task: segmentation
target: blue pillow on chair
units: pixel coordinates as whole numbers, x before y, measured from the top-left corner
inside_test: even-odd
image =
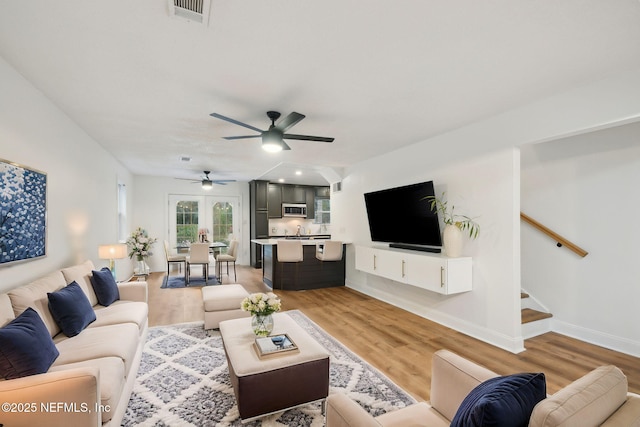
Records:
[[[47,293],[49,301],[49,308],[54,319],[64,334],[70,337],[77,335],[92,322],[96,320],[96,315],[90,302],[78,284],[75,281],[65,287],[53,293]]]
[[[546,385],[544,373],[522,373],[506,376],[492,378],[476,386],[462,402],[451,423],[450,427],[527,427],[534,407],[538,402],[546,398]]]
[[[99,303],[104,306],[108,306],[120,298],[118,287],[111,271],[105,267],[98,271],[92,271],[91,282]]]
[[[16,318],[0,329],[0,376],[8,380],[47,372],[49,368],[59,355],[58,351],[44,323],[36,311],[29,307]]]

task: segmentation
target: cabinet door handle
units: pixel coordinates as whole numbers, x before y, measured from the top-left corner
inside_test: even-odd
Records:
[[[377,267],[376,266],[376,261],[377,257],[378,256],[374,255],[373,260],[373,268],[375,271]]]
[[[444,275],[445,269],[445,268],[441,266],[441,287],[444,287],[445,283],[445,277],[444,279],[445,273]]]
[[[405,260],[402,260],[401,277],[405,278]]]

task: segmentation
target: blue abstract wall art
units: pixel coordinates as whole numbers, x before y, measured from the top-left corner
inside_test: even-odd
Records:
[[[47,174],[0,159],[0,266],[14,262],[35,259],[46,255],[46,227],[47,213],[46,208]]]

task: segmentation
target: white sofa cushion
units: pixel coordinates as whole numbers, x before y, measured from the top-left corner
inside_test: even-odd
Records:
[[[125,364],[119,357],[105,357],[86,361],[54,366],[48,372],[62,371],[75,368],[84,367],[91,367],[98,368],[100,377],[99,379],[100,397],[100,402],[103,408],[115,408],[121,396],[126,381]],[[102,422],[104,423],[110,420],[112,416],[112,411],[102,411]],[[96,408],[88,408],[93,411]]]
[[[120,300],[115,302],[107,307],[99,305],[94,306],[97,319],[88,327],[98,327],[117,324],[130,323],[136,324],[141,335],[147,323],[148,313],[148,305],[142,302],[124,301]]]
[[[57,366],[105,357],[119,357],[125,364],[125,372],[129,372],[137,350],[140,338],[137,325],[130,323],[115,325],[109,325],[85,329],[82,333],[74,337],[70,338],[60,334],[53,338],[60,354],[53,366]]]
[[[60,271],[56,271],[38,279],[30,283],[11,290],[7,293],[10,297],[15,316],[19,315],[29,307],[31,307],[39,314],[52,338],[60,332],[60,328],[52,316],[48,306],[49,302],[46,292],[54,292],[63,288],[68,284]]]
[[[4,326],[16,317],[13,311],[10,298],[5,292],[0,295],[0,327]]]
[[[98,300],[92,285],[91,280],[92,272],[95,268],[92,261],[88,260],[83,263],[70,267],[62,269],[61,271],[66,281],[67,285],[75,280],[85,293],[92,306],[98,305]]]

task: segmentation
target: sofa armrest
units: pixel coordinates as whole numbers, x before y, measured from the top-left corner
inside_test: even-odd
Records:
[[[381,425],[366,411],[356,402],[352,400],[343,393],[335,393],[329,395],[327,399],[326,416],[326,427],[380,427]]]
[[[57,427],[67,427],[71,425],[100,427],[101,421],[99,386],[99,369],[88,368],[77,368],[24,377],[12,380],[0,381],[0,401],[2,405],[0,412],[0,419],[5,426],[20,427],[44,426]]]
[[[121,300],[143,302],[148,302],[148,291],[147,282],[141,281],[132,281],[128,282],[118,283],[118,288]]]
[[[440,350],[433,354],[432,367],[432,375],[430,397],[430,402],[433,408],[449,420],[452,420],[460,405],[469,392],[478,385],[483,382],[498,375],[490,370],[447,350]]]

